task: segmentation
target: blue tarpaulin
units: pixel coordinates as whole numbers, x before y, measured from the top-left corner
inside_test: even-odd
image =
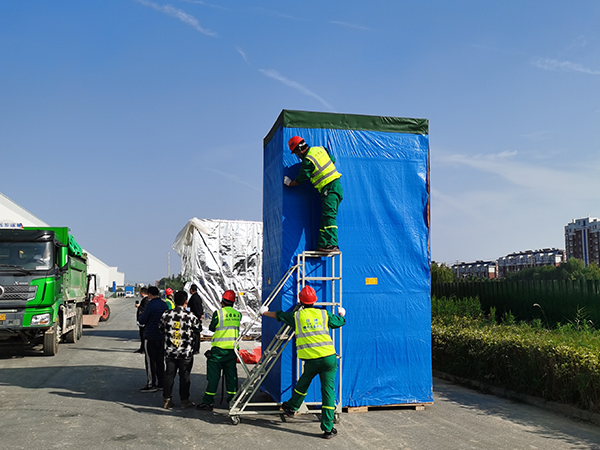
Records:
[[[343,305],[347,312],[343,334],[343,383],[341,399],[343,406],[373,406],[432,402],[429,218],[429,141],[427,120],[283,110],[264,142],[263,231],[263,299],[267,297],[291,265],[295,264],[298,252],[316,249],[320,216],[320,197],[309,181],[295,187],[283,186],[284,175],[294,179],[298,173],[299,159],[288,150],[287,141],[293,136],[302,136],[309,146],[324,146],[334,155],[345,195],[338,212],[339,243],[343,259]],[[288,400],[296,379],[296,357],[293,345],[289,345],[263,384],[263,389],[277,401]],[[271,310],[292,310],[297,298],[295,278],[285,285],[283,291],[271,304]],[[267,346],[281,325],[274,320],[263,318],[263,347]],[[307,397],[307,401],[320,401],[320,388],[317,379]],[[324,286],[316,285],[320,301],[329,295]]]

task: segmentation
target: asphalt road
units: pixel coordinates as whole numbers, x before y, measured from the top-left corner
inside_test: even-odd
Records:
[[[406,409],[381,410],[355,414],[342,413],[338,436],[328,441],[320,439],[319,423],[314,415],[305,415],[283,423],[278,416],[243,417],[241,425],[232,425],[224,408],[217,408],[211,413],[194,410],[163,410],[161,393],[140,393],[139,388],[146,382],[142,355],[133,353],[138,345],[134,314],[134,298],[109,300],[113,312],[110,320],[93,329],[84,329],[84,337],[75,344],[61,344],[58,355],[46,357],[18,348],[0,348],[0,448],[13,449],[163,449],[167,448],[208,449],[222,448],[233,449],[283,448],[287,450],[312,448],[395,449],[557,449],[600,449],[600,427],[571,419],[543,409],[480,393],[437,379],[434,386],[434,404],[421,411]],[[205,360],[197,358],[192,377],[192,400],[199,401],[205,386]],[[202,353],[211,344],[203,342]]]

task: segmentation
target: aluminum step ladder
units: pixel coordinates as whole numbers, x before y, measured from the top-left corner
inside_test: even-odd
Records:
[[[283,324],[262,354],[259,362],[249,369],[239,354],[239,343],[246,334],[250,327],[246,328],[237,339],[234,349],[247,376],[241,387],[230,403],[229,416],[234,425],[239,424],[241,415],[261,415],[278,414],[284,422],[286,417],[280,408],[281,404],[276,402],[251,402],[254,396],[287,346],[294,336],[294,329],[286,324]],[[342,305],[342,275],[342,262],[341,252],[329,253],[313,251],[306,251],[297,255],[297,264],[289,268],[267,299],[263,302],[263,306],[269,306],[273,300],[279,294],[287,280],[295,274],[297,275],[297,293],[305,286],[307,281],[331,282],[331,302],[316,302],[316,306],[331,307],[333,312]],[[330,276],[311,276],[307,271],[307,258],[322,258],[326,257],[325,264],[330,263],[332,269]],[[332,339],[339,344],[338,364],[339,370],[339,393],[342,393],[341,353],[341,327],[332,332]],[[313,403],[303,403],[297,413],[302,414],[318,414],[315,410],[311,410],[307,407],[321,404],[313,401]],[[338,400],[335,413],[337,421],[341,412],[341,402]],[[297,359],[297,380],[301,374],[301,361]],[[294,310],[299,310],[301,306],[299,301]]]

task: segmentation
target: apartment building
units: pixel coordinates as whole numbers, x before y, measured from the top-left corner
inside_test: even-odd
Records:
[[[587,217],[582,219],[573,219],[572,222],[565,226],[565,245],[567,258],[574,257],[583,260],[586,266],[593,261],[600,266],[600,251],[599,247],[600,227],[600,219]]]
[[[509,273],[518,272],[526,268],[537,267],[548,265],[553,265],[558,267],[561,263],[566,261],[566,251],[553,248],[548,248],[537,250],[530,250],[519,252],[509,254],[498,259],[498,275],[501,279]]]
[[[476,262],[465,263],[463,262],[452,265],[452,269],[458,279],[464,278],[477,277],[475,278],[493,279],[497,278],[497,261],[474,261]]]

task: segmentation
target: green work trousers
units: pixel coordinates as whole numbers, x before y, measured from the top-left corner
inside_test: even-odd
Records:
[[[303,403],[309,387],[314,377],[319,375],[321,384],[322,407],[321,420],[321,430],[330,432],[333,427],[335,412],[335,380],[337,369],[337,355],[333,354],[322,358],[308,360],[304,360],[304,370],[293,391],[291,399],[286,403],[294,409],[297,410]]]
[[[201,403],[214,404],[217,389],[222,370],[225,377],[225,383],[227,394],[227,401],[230,402],[237,392],[237,357],[233,349],[222,349],[218,347],[212,347],[211,351],[211,355],[207,360],[207,387]]]
[[[318,242],[317,248],[323,248],[327,246],[338,246],[338,230],[336,217],[338,212],[339,205],[343,199],[343,190],[340,180],[336,179],[331,182],[322,188],[320,193],[321,199],[321,217]]]

